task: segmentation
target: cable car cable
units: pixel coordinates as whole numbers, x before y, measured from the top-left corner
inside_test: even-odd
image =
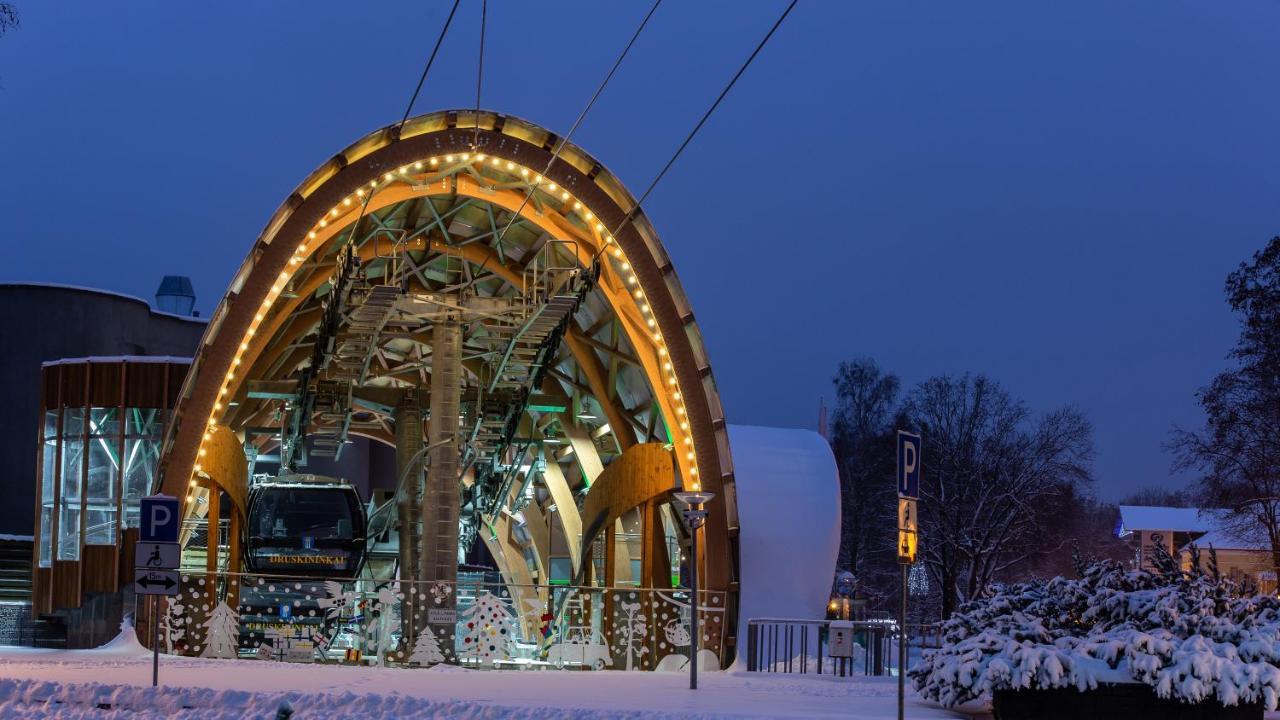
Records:
[[[574,122],[568,132],[558,143],[542,174],[545,177],[552,167],[604,90],[628,54],[653,15],[663,0],[656,0],[653,4],[636,29],[608,72]],[[531,188],[495,240],[495,244],[500,243],[527,205],[533,193]],[[470,284],[474,283],[488,262],[488,257],[479,267]]]
[[[799,0],[792,0],[743,64],[739,68],[732,78],[677,149],[655,178],[613,231],[612,235],[616,238],[624,227],[633,220],[647,198],[720,104],[739,79],[768,42],[795,6]],[[598,259],[604,251],[603,244],[593,259]]]
[[[477,152],[480,127],[480,109],[484,62],[485,33],[487,20],[487,0],[482,0],[480,30],[476,92],[476,100],[474,120],[475,125],[473,136],[472,150]]]
[[[424,69],[400,122],[396,128],[397,134],[408,118],[432,66],[457,10],[461,0],[455,0],[444,25],[436,41],[432,51],[425,65]]]

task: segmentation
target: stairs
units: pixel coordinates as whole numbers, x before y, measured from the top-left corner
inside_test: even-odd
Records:
[[[32,590],[32,559],[33,545],[31,540],[0,540],[0,603],[30,603]]]

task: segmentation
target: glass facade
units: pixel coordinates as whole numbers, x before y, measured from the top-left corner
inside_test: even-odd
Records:
[[[163,430],[164,412],[156,408],[83,407],[65,407],[46,411],[43,424],[39,532],[39,565],[50,568],[52,560],[79,561],[83,545],[115,545],[122,529],[137,526],[140,498],[151,492],[157,469]]]

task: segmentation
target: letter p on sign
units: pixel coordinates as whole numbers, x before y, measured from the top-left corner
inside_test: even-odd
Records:
[[[178,538],[179,520],[179,507],[177,498],[163,495],[143,497],[140,502],[140,513],[141,517],[140,538],[142,542],[176,542]]]
[[[899,498],[919,499],[919,481],[921,458],[921,435],[899,430],[897,434],[897,485]]]

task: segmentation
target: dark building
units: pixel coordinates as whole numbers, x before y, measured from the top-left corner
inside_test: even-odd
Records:
[[[33,535],[37,465],[42,429],[40,378],[43,363],[70,358],[149,356],[192,357],[206,328],[207,319],[157,311],[142,299],[101,290],[40,283],[0,283],[0,327],[5,328],[4,352],[0,354],[0,379],[5,387],[6,401],[0,405],[0,428],[6,441],[0,444],[1,489],[7,502],[0,506],[0,534]],[[190,294],[190,281],[169,283]]]

